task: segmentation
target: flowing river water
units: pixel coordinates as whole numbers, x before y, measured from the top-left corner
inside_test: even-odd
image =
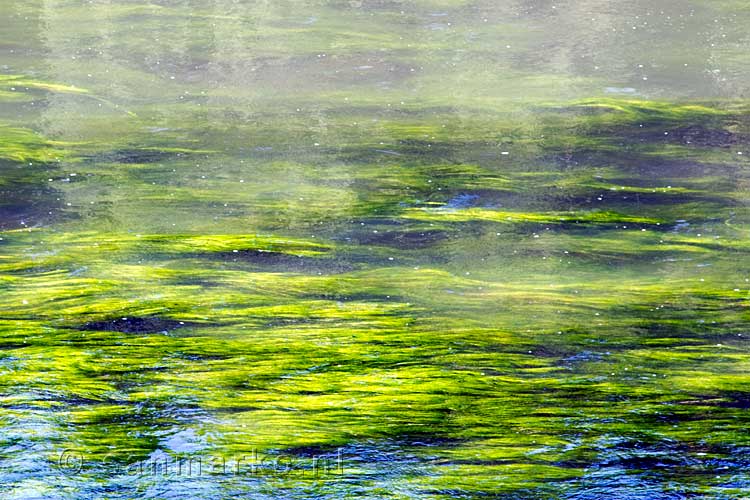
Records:
[[[0,495],[5,499],[342,499],[750,499],[750,289],[750,3],[738,0],[351,0],[8,0],[0,2]]]

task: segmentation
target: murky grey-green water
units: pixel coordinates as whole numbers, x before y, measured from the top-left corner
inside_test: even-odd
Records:
[[[137,0],[8,0],[0,2],[0,497],[9,499],[440,498],[566,499],[750,499],[750,161],[750,3],[731,0],[546,1],[370,0],[353,1]]]

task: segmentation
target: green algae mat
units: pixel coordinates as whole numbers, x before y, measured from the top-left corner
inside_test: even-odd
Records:
[[[33,0],[0,2],[0,499],[520,499],[750,499],[750,7],[741,1],[302,0],[297,2],[234,0]]]

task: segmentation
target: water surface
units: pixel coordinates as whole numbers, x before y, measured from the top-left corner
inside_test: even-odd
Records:
[[[750,225],[750,107],[746,96],[750,79],[750,7],[741,1],[347,1],[31,0],[0,4],[0,494],[9,499],[148,498],[361,498],[738,499],[750,495],[750,350]]]

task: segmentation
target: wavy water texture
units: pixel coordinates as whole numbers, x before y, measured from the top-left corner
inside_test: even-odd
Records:
[[[398,1],[250,2],[83,2],[65,1],[0,5],[0,49],[7,58],[0,80],[0,488],[3,498],[401,498],[736,499],[750,492],[750,389],[750,230],[750,107],[741,88],[750,76],[743,29],[750,13],[741,3],[567,2]]]

